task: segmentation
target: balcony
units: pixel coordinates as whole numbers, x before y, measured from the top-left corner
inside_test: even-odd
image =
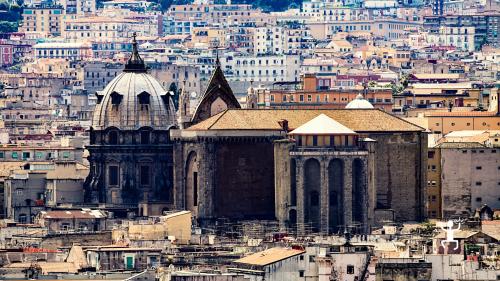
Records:
[[[358,146],[338,146],[334,147],[296,147],[294,150],[290,151],[290,155],[295,156],[363,156],[368,155],[368,150]]]

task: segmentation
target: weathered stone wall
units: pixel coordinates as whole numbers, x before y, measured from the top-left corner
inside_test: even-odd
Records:
[[[87,233],[78,233],[72,234],[68,233],[64,234],[52,234],[48,235],[44,238],[40,244],[40,248],[55,250],[60,247],[71,247],[74,243],[82,245],[89,246],[109,245],[113,243],[112,238],[112,232],[106,231],[107,232]]]
[[[427,280],[431,280],[432,270],[432,263],[414,263],[395,262],[393,263],[378,263],[376,266],[376,281],[390,280],[399,281],[412,281]]]
[[[285,223],[288,219],[288,207],[296,206],[296,204],[292,204],[291,191],[291,168],[290,151],[296,144],[292,141],[276,141],[274,144],[274,158],[275,180],[275,210],[276,218],[280,223],[280,227],[286,227]]]
[[[377,141],[375,144],[375,176],[377,195],[377,208],[382,209],[394,209],[396,221],[403,221],[422,220],[424,216],[424,207],[425,177],[427,142],[424,134],[414,133],[373,133],[368,136]]]
[[[216,173],[215,198],[215,212],[218,217],[241,218],[251,218],[272,219],[275,217],[274,206],[274,158],[273,147],[270,142],[239,142],[237,143],[231,143],[217,144],[216,149],[217,169]]]
[[[442,186],[443,218],[465,217],[473,213],[475,209],[485,204],[492,208],[496,208],[500,207],[500,203],[498,200],[498,185],[500,181],[500,158],[498,149],[484,148],[443,148],[441,151],[441,161],[442,169],[441,180]]]

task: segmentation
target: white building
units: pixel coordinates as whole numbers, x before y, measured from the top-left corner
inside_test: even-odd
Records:
[[[47,58],[59,58],[71,60],[81,60],[92,57],[92,51],[91,46],[87,43],[75,43],[57,42],[52,43],[41,43],[37,44],[33,47],[35,56],[36,59]]]
[[[298,54],[301,50],[301,43],[303,38],[309,35],[309,33],[306,29],[299,26],[295,27],[280,26],[264,27],[255,28],[253,34],[253,41],[254,53],[255,55],[286,54]]]
[[[459,27],[441,26],[438,34],[428,34],[427,37],[428,43],[431,45],[446,46],[453,46],[466,51],[474,51],[475,43],[475,27],[471,26],[463,27]]]
[[[233,75],[228,75],[228,80],[239,81],[271,82],[298,81],[299,77],[299,72],[301,63],[301,59],[299,55],[269,55],[267,56],[236,56],[229,58],[225,66],[226,70]]]

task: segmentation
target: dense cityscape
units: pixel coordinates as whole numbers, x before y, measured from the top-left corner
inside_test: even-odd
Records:
[[[500,0],[276,0],[262,1],[213,0],[0,0],[0,280],[255,281],[445,281],[500,280]]]

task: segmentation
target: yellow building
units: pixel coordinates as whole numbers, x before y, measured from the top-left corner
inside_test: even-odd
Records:
[[[434,108],[418,109],[407,112],[408,116],[406,120],[423,127],[436,134],[446,134],[453,131],[470,130],[500,130],[499,94],[498,89],[492,89],[489,93],[487,102],[482,101],[483,105],[487,103],[487,111],[472,111],[479,106],[471,106],[453,107],[451,111],[446,108]],[[478,91],[478,99],[482,98]]]
[[[191,41],[193,45],[200,44],[204,44],[209,45],[216,41],[219,46],[226,46],[226,39],[227,31],[224,29],[215,28],[207,27],[194,27],[191,32]]]
[[[23,32],[32,32],[39,33],[43,37],[56,37],[61,35],[62,18],[64,13],[63,7],[58,5],[43,5],[41,4],[36,6],[24,8],[22,16],[23,16],[23,24],[18,31]]]

